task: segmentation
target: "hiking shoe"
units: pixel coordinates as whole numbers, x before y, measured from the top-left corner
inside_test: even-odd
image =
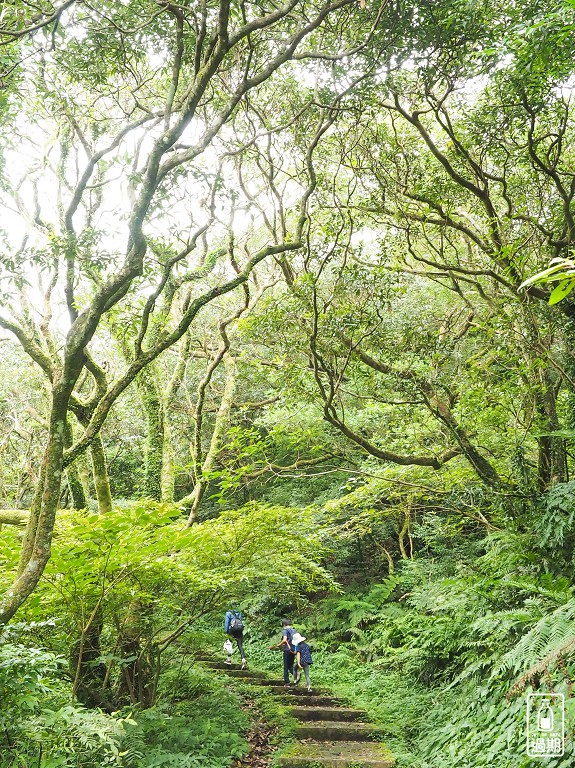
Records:
[[[312,688],[310,687],[308,687],[307,690],[310,694],[312,692]]]
[[[230,665],[232,664],[232,661],[230,659],[226,659],[224,662],[225,664]]]
[[[247,661],[244,657],[242,660],[241,667],[242,670],[247,668]]]

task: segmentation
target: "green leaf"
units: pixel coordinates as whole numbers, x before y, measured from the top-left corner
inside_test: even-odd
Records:
[[[537,273],[526,280],[519,286],[519,290],[524,288],[537,282],[544,282],[552,275],[560,271],[565,268],[565,263],[556,264],[548,268]]]
[[[575,279],[571,278],[562,281],[559,285],[555,287],[550,296],[549,301],[549,305],[554,305],[565,299],[568,294],[572,291],[575,286]]]

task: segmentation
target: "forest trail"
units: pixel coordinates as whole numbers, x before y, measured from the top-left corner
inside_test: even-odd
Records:
[[[236,664],[228,665],[207,657],[202,660],[210,668],[255,685],[264,685],[285,704],[289,706],[291,714],[298,722],[295,732],[296,740],[290,750],[275,759],[279,768],[391,768],[394,763],[393,757],[379,739],[382,733],[381,728],[369,722],[364,711],[351,708],[325,688],[314,688],[310,694],[305,688],[285,687],[283,680],[271,679],[266,673],[249,669],[243,670]],[[261,765],[261,744],[257,744],[256,765]],[[248,755],[247,762],[240,765],[251,766]]]

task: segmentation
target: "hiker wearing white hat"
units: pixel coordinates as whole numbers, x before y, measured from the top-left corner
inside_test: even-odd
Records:
[[[306,642],[306,638],[299,633],[295,632],[292,639],[293,644],[295,648],[296,660],[296,667],[294,673],[294,677],[296,684],[300,682],[299,681],[301,674],[300,670],[303,670],[306,679],[308,692],[311,692],[311,686],[309,668],[313,662],[310,647]]]

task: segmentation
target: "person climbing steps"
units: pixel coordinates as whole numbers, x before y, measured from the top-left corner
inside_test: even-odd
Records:
[[[290,620],[285,617],[282,621],[282,637],[280,643],[269,647],[270,650],[280,648],[283,650],[283,668],[284,684],[286,687],[290,685],[290,674],[292,675],[295,683],[294,663],[295,659],[295,652],[292,640],[295,631]]]
[[[295,659],[294,682],[298,684],[301,676],[301,670],[304,674],[306,679],[308,692],[312,692],[309,669],[313,662],[310,647],[306,642],[306,638],[296,631],[291,639],[294,646],[295,654]]]
[[[224,623],[224,631],[229,635],[235,639],[241,656],[241,669],[247,669],[247,661],[244,650],[243,643],[243,636],[244,626],[242,614],[236,603],[232,603],[231,609],[226,612]],[[225,663],[231,663],[231,653],[230,660]]]

